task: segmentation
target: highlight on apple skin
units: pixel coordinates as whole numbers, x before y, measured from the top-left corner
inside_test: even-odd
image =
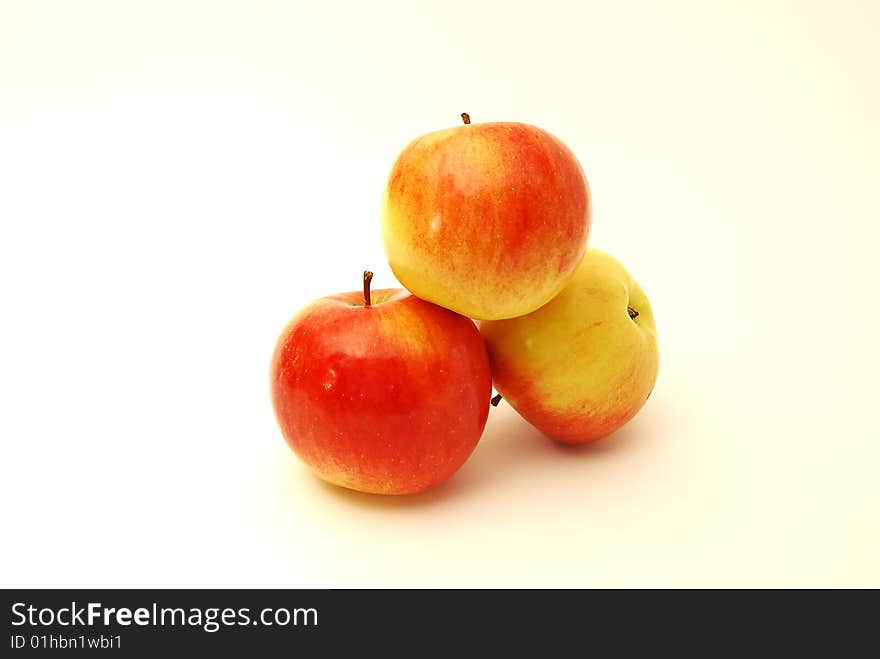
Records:
[[[513,319],[479,323],[489,351],[495,388],[522,417],[553,439],[564,443],[583,444],[608,436],[633,418],[647,400],[656,382],[659,360],[653,313],[647,297],[638,284],[618,261],[602,251],[590,248],[572,279],[557,297],[533,313]]]
[[[471,123],[465,114],[466,124],[424,135],[404,148],[390,171],[382,203],[382,237],[388,261],[397,279],[415,295],[472,318],[491,320],[519,316],[537,309],[555,296],[572,276],[585,250],[591,222],[591,199],[586,177],[574,154],[556,137],[537,127],[515,122]]]
[[[447,480],[462,466],[478,443],[487,419],[491,389],[491,375],[485,346],[473,321],[398,289],[370,290],[366,272],[364,292],[343,293],[318,299],[299,311],[282,330],[271,360],[270,387],[274,411],[285,440],[299,458],[321,478],[340,486],[369,493],[392,494],[416,493]]]

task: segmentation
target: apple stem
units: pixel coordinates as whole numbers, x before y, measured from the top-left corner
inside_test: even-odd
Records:
[[[461,117],[465,125],[470,125],[471,121],[469,114],[465,112],[463,112],[462,114],[461,112]]]
[[[639,316],[639,312],[628,306],[627,310],[629,317],[633,320]]]
[[[497,395],[491,398],[490,402],[493,407],[497,407],[501,401],[502,400],[502,396],[501,394],[497,394]]]
[[[373,275],[372,271],[365,270],[363,274],[363,284],[364,302],[366,307],[371,307],[371,297],[370,286]]]

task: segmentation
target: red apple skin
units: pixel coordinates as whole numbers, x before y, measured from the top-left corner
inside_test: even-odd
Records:
[[[319,477],[337,485],[368,493],[407,494],[419,492],[447,480],[463,465],[479,441],[487,419],[491,389],[491,376],[486,349],[473,321],[395,288],[372,291],[372,306],[366,307],[362,292],[333,295],[315,301],[293,316],[280,335],[271,361],[270,378],[271,397],[279,426],[288,445]]]
[[[559,139],[537,127],[512,121],[463,125],[427,134],[413,141],[400,153],[389,174],[382,206],[382,235],[388,262],[399,281],[415,295],[475,319],[494,320],[519,316],[533,311],[553,298],[572,276],[584,253],[591,223],[591,196],[585,175],[575,156]]]

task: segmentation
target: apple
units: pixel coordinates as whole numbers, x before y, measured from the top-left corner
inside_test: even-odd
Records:
[[[600,439],[620,428],[638,412],[652,391],[658,372],[658,348],[653,314],[646,294],[622,265],[610,255],[591,247],[586,253],[574,276],[557,297],[533,313],[518,318],[481,323],[480,328],[489,352],[495,387],[520,415],[551,438],[565,443],[580,444]]]
[[[475,319],[495,320],[519,316],[533,311],[553,298],[570,279],[585,250],[591,221],[591,199],[587,181],[575,156],[558,138],[535,126],[510,122],[472,124],[464,113],[465,124],[419,137],[406,146],[395,161],[388,178],[382,205],[382,237],[390,267],[402,285],[419,297]]]
[[[340,486],[371,493],[394,494],[416,493],[446,480],[460,468],[478,443],[487,419],[491,389],[491,375],[485,346],[472,320],[418,298],[400,289],[370,290],[371,273],[366,272],[363,292],[343,293],[320,298],[299,311],[282,330],[271,359],[270,378],[271,399],[283,437],[299,458],[321,478]]]

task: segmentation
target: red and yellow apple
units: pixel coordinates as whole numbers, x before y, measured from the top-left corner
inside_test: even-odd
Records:
[[[591,248],[586,253],[574,276],[558,296],[535,312],[518,318],[480,323],[480,329],[489,351],[495,387],[522,417],[556,441],[575,444],[586,443],[605,437],[621,427],[639,411],[654,387],[658,370],[658,349],[653,314],[646,294],[622,265],[608,254]]]
[[[591,198],[586,178],[575,156],[558,138],[535,126],[509,122],[471,124],[464,114],[466,124],[418,137],[401,151],[389,174],[382,206],[382,237],[389,263],[398,280],[415,295],[472,318],[492,320],[519,316],[531,312],[552,299],[570,279],[585,250],[591,219]]]
[[[365,291],[332,295],[313,301],[292,318],[281,333],[271,360],[270,387],[274,410],[284,438],[297,456],[325,481],[360,491],[387,494],[415,493],[447,480],[461,467],[478,443],[487,418],[491,391],[491,375],[485,346],[473,321],[397,289],[369,291],[369,277],[365,277]]]

